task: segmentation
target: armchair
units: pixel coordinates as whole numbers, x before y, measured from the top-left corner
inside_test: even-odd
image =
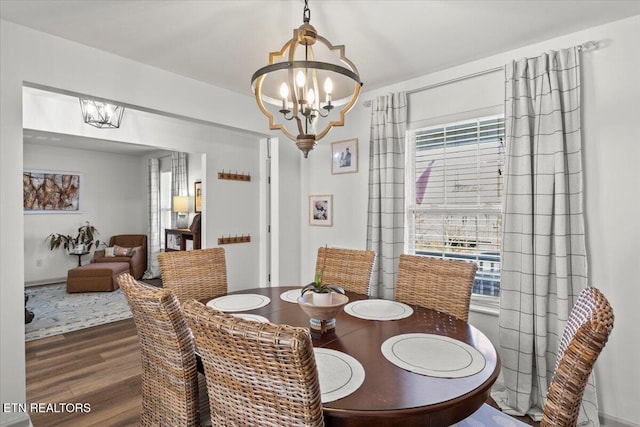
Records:
[[[109,243],[110,248],[117,246],[124,248],[135,248],[130,256],[106,256],[106,250],[96,250],[90,263],[99,263],[122,262],[129,263],[130,274],[136,279],[140,279],[147,268],[147,235],[142,235],[132,234],[130,235],[116,235],[111,237]]]

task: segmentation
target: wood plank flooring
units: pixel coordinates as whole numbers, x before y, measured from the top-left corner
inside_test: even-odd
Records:
[[[140,420],[139,416],[141,401],[141,369],[138,339],[133,319],[124,320],[60,335],[32,341],[26,343],[27,389],[27,403],[89,403],[91,411],[87,413],[29,413],[34,427],[65,426],[119,426],[137,426]]]
[[[133,320],[128,319],[103,325],[32,341],[26,343],[26,364],[27,404],[36,403],[89,403],[91,412],[59,413],[41,413],[29,412],[34,427],[76,426],[81,427],[99,426],[104,427],[126,427],[139,425],[139,415],[141,403],[141,374],[140,353],[137,334]],[[519,418],[530,425],[540,425],[527,418]]]

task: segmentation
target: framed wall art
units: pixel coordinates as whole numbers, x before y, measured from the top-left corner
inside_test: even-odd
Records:
[[[81,208],[81,200],[84,182],[82,174],[75,172],[67,172],[40,170],[23,170],[23,209],[25,214],[33,214],[74,213],[82,213]]]
[[[332,226],[333,219],[332,216],[332,195],[309,195],[309,225],[326,226]]]
[[[202,185],[201,181],[196,181],[194,184],[194,212],[197,213],[201,213],[202,199]]]
[[[332,160],[332,174],[353,173],[358,171],[358,138],[334,142],[331,144]]]

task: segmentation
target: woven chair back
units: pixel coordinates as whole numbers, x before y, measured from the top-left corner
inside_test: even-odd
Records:
[[[317,369],[309,329],[244,320],[205,306],[199,302],[191,300],[183,304],[183,311],[193,332],[197,347],[203,362],[209,396],[212,425],[220,426],[324,426]]]
[[[595,362],[605,345],[613,327],[614,317],[612,308],[603,294],[597,288],[586,288],[580,295],[570,314],[561,339],[557,359],[555,374],[548,391],[541,426],[556,426],[571,427],[576,426],[584,392],[587,383]]]
[[[138,282],[130,274],[126,273],[117,277],[118,284],[123,291],[131,309],[138,334],[141,350],[142,374],[142,401],[141,426],[199,426],[199,405],[197,369],[194,344],[185,320],[181,312],[178,300],[169,289],[155,288]]]
[[[477,267],[477,263],[455,260],[446,260],[428,257],[402,254],[399,261],[395,300],[409,304],[421,306],[448,314],[464,321],[468,321],[470,298]]]
[[[163,285],[164,287],[172,290],[181,303],[191,299],[201,300],[207,298],[213,298],[227,293],[227,278],[226,261],[224,248],[211,248],[198,250],[162,252],[158,255]]]
[[[348,291],[365,295],[369,294],[370,281],[375,259],[375,252],[368,250],[361,250],[320,247],[318,251],[316,262],[316,274],[322,271],[322,283],[339,285]]]

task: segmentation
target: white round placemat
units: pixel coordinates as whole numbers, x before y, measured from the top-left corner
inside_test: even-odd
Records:
[[[280,296],[281,299],[287,302],[296,303],[298,302],[298,299],[301,295],[301,288],[299,289],[294,289],[283,292]]]
[[[269,321],[270,320],[265,317],[260,315],[245,313],[235,313],[231,314],[235,317],[238,317],[246,320],[259,322],[262,323],[268,323]]]
[[[369,299],[367,300],[360,300],[351,302],[344,307],[344,311],[348,314],[356,317],[368,320],[396,320],[408,317],[413,314],[413,309],[408,305],[403,303],[381,299]]]
[[[412,333],[395,336],[386,340],[381,347],[382,353],[390,362],[403,369],[423,375],[446,378],[459,378],[469,376],[480,372],[485,366],[484,356],[475,348],[463,342],[445,336],[417,333]]]
[[[253,310],[268,305],[270,302],[270,298],[259,294],[239,294],[235,295],[229,295],[220,297],[210,300],[207,304],[207,306],[211,307],[224,312],[235,312]]]
[[[320,348],[314,348],[314,352],[319,375],[319,379],[322,403],[332,402],[347,396],[352,393],[360,387],[364,381],[365,373],[363,366],[353,357],[345,353],[330,349]]]

